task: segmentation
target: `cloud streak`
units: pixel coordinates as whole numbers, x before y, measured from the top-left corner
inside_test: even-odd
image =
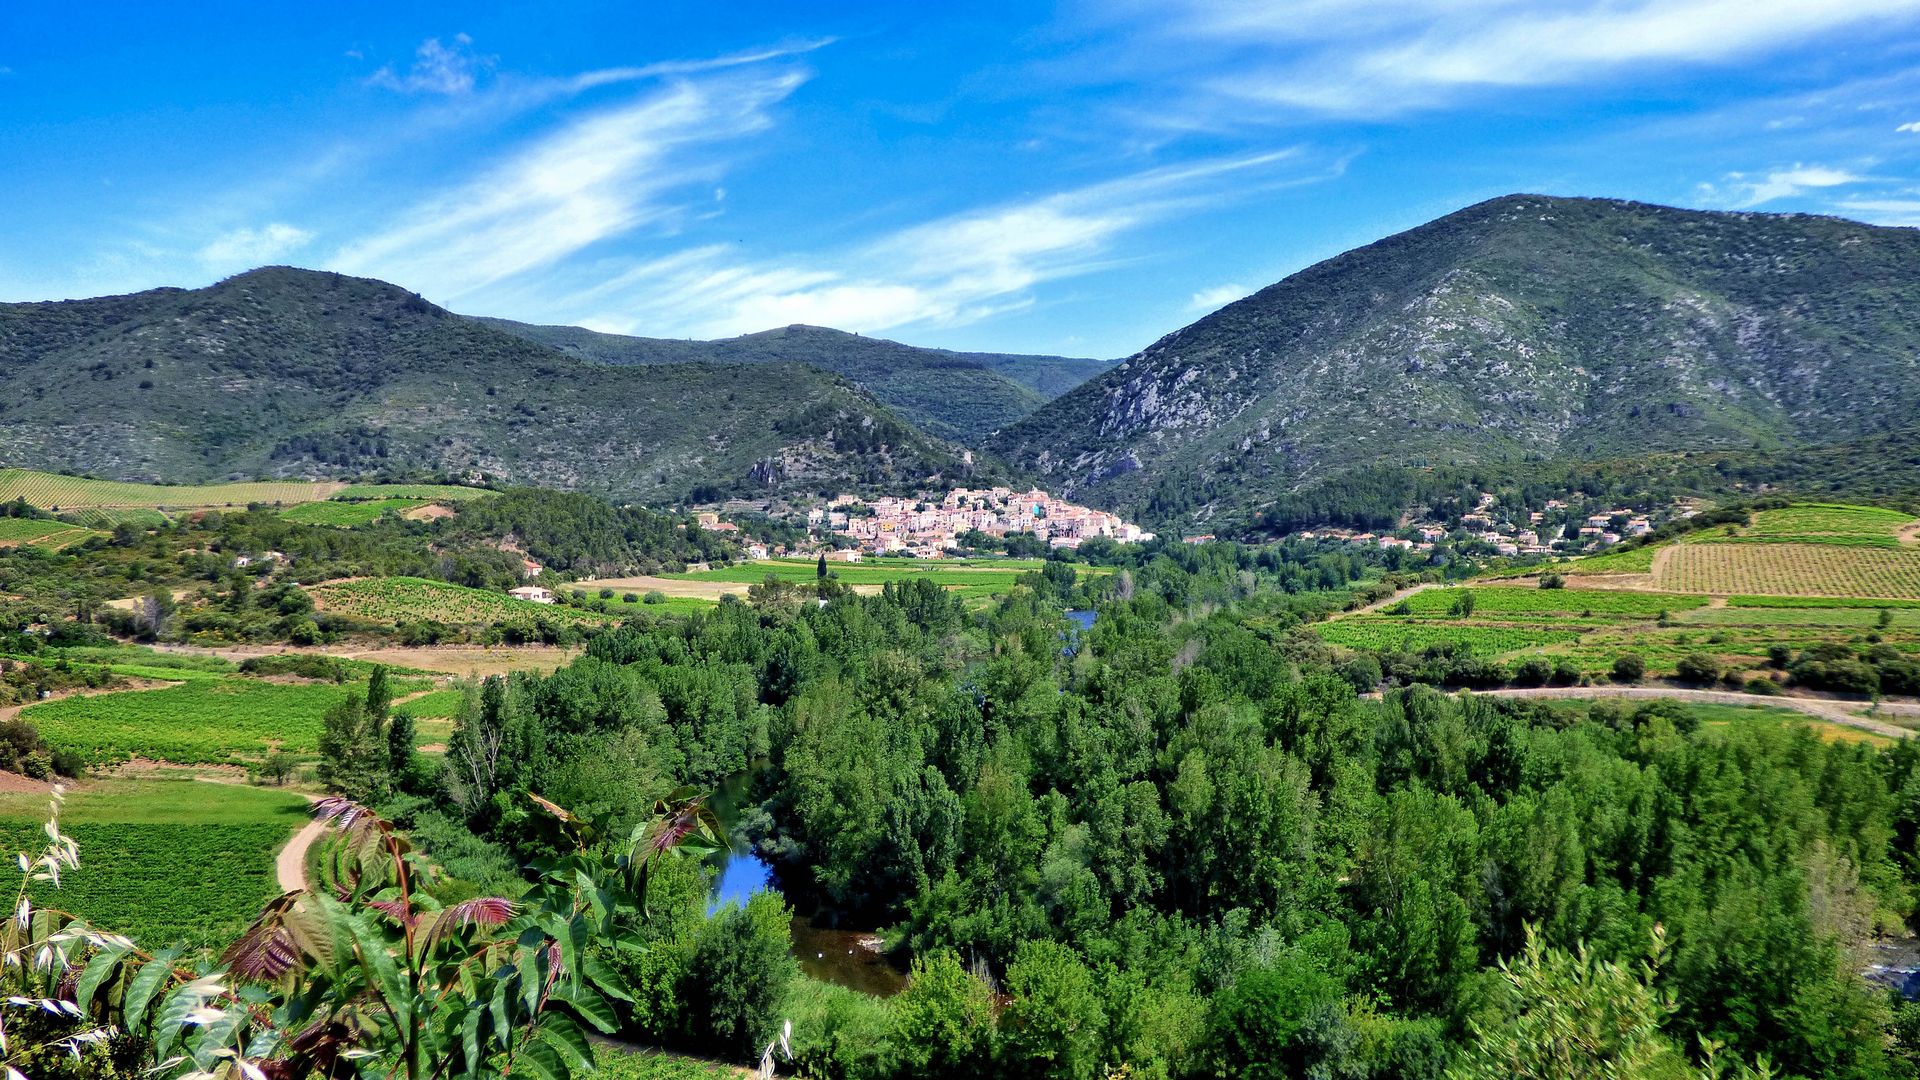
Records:
[[[472,39],[465,32],[456,35],[451,46],[445,45],[437,38],[427,39],[417,48],[413,64],[405,74],[398,74],[391,65],[383,66],[368,79],[369,84],[408,93],[426,93],[453,96],[473,91],[478,70],[491,66],[494,58],[477,56],[471,50]]]
[[[552,265],[600,242],[670,218],[675,212],[674,192],[690,184],[710,182],[719,170],[714,148],[770,127],[769,109],[793,92],[806,78],[801,72],[761,72],[672,82],[637,99],[588,114],[533,142],[471,181],[422,201],[386,228],[339,251],[331,262],[335,269],[403,281],[454,304],[489,286]]]
[[[1333,178],[1343,167],[1294,148],[1151,170],[1040,198],[986,207],[895,230],[866,243],[810,260],[774,259],[742,262],[731,249],[717,245],[699,247],[632,267],[621,274],[575,291],[558,305],[575,304],[573,318],[601,330],[655,335],[721,337],[801,322],[868,332],[965,325],[1037,304],[1036,286],[1109,268],[1118,261],[1113,249],[1126,234],[1189,212],[1237,201],[1254,193]]]
[[[1270,3],[1259,0],[1174,0],[1170,5],[1141,8],[1162,37],[1206,44],[1218,50],[1196,87],[1214,99],[1256,103],[1272,108],[1271,119],[1300,113],[1352,116],[1389,116],[1452,104],[1475,90],[1584,84],[1654,68],[1719,64],[1796,47],[1827,34],[1870,24],[1906,23],[1920,18],[1920,6],[1909,0],[1631,0],[1625,3],[1594,0],[1410,0],[1406,3],[1365,5],[1339,0]]]
[[[257,228],[245,227],[232,230],[217,237],[202,247],[198,253],[200,261],[215,270],[244,269],[274,261],[302,248],[314,237],[311,232],[286,223],[274,222]]]
[[[1872,178],[1846,170],[1820,165],[1797,164],[1788,168],[1776,169],[1758,177],[1739,172],[1728,174],[1720,184],[1702,184],[1701,193],[1707,200],[1736,208],[1750,208],[1815,191],[1864,183]]]

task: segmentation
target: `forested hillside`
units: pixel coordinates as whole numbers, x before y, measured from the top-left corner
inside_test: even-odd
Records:
[[[742,365],[668,364],[642,370],[586,362],[447,312],[400,288],[377,281],[285,268],[268,267],[195,291],[168,289],[81,301],[0,305],[0,460],[12,465],[175,482],[235,477],[386,473],[467,475],[655,500],[868,486],[910,487],[970,473],[957,448],[924,435],[842,378],[795,364]]]
[[[1112,365],[1104,361],[1040,355],[969,353],[921,348],[821,327],[795,325],[723,340],[701,341],[645,338],[601,333],[577,327],[532,325],[497,319],[481,319],[489,325],[584,359],[610,363],[801,363],[845,376],[907,419],[933,434],[954,439],[977,439],[1032,413],[1042,405]]]
[[[1178,331],[1005,432],[992,445],[1052,490],[1144,515],[1243,521],[1273,503],[1321,488],[1337,499],[1343,475],[1358,468],[1522,467],[1680,451],[1783,451],[1880,438],[1907,428],[1920,395],[1920,232],[1820,217],[1690,211],[1606,200],[1514,196],[1490,201],[1316,265]]]

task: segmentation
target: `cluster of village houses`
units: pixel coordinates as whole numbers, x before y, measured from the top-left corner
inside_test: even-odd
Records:
[[[1493,493],[1481,493],[1476,510],[1461,515],[1456,530],[1437,522],[1417,522],[1400,531],[1400,535],[1333,529],[1295,534],[1306,540],[1318,537],[1413,551],[1430,551],[1436,542],[1465,531],[1468,538],[1486,543],[1502,556],[1563,554],[1601,549],[1651,531],[1656,525],[1650,517],[1629,509],[1599,509],[1575,517],[1566,501],[1548,499],[1543,510],[1527,512],[1523,521],[1518,513],[1502,512]],[[1692,516],[1688,509],[1679,516]]]
[[[1005,487],[977,489],[955,488],[938,500],[886,497],[869,500],[845,495],[807,511],[805,519],[810,532],[823,539],[839,535],[855,541],[855,548],[818,546],[830,561],[858,561],[862,556],[901,553],[922,558],[941,558],[954,549],[965,547],[960,538],[973,530],[992,537],[1029,533],[1053,548],[1076,548],[1085,540],[1103,536],[1124,543],[1146,542],[1155,536],[1114,514],[1068,502],[1038,489],[1020,491]],[[749,543],[745,551],[749,558],[764,558],[797,553],[783,546]],[[724,532],[736,529],[713,512],[698,517],[700,528]]]

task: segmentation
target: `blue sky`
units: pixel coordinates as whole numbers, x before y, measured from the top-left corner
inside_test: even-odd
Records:
[[[258,264],[292,263],[390,279],[458,311],[659,336],[712,338],[801,321],[953,348],[1123,356],[1215,307],[1322,258],[1485,198],[1516,191],[1619,197],[1706,208],[1833,213],[1889,225],[1920,225],[1920,0],[1310,0],[922,5],[633,2],[596,4],[12,4],[0,18],[0,300],[48,299],[207,283]]]

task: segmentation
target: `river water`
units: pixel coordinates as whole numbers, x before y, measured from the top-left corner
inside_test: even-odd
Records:
[[[889,996],[905,988],[906,975],[879,952],[880,938],[876,932],[829,926],[822,916],[805,917],[795,914],[792,924],[793,951],[802,969],[809,977],[878,996]],[[708,905],[709,915],[729,903],[744,904],[751,895],[762,890],[780,891],[773,869],[737,834],[741,816],[751,805],[749,793],[757,768],[724,778],[708,802],[732,841],[732,849],[712,860],[717,870]]]

